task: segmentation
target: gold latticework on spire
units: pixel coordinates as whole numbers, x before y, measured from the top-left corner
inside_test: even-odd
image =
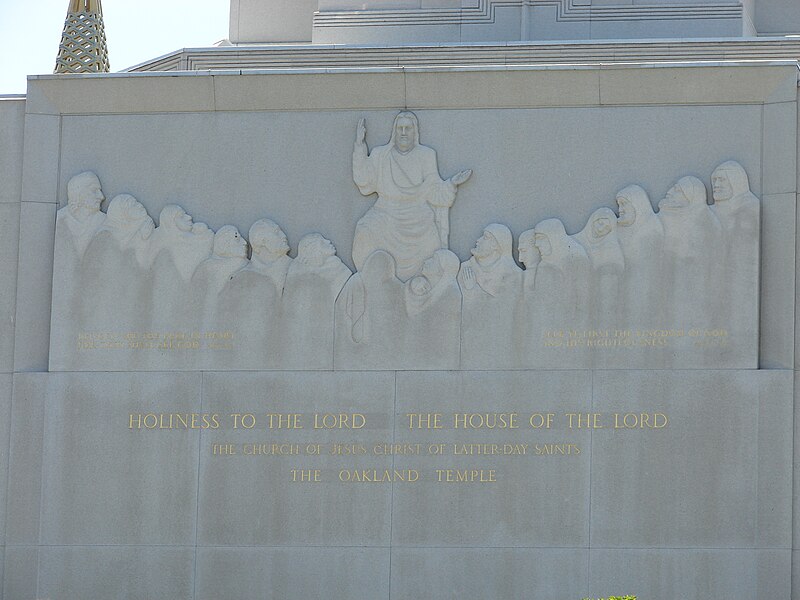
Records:
[[[54,73],[87,73],[110,72],[107,45],[104,27],[101,0],[71,0],[65,23]]]

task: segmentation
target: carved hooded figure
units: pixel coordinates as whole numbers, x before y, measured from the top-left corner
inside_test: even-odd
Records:
[[[214,242],[214,233],[203,223],[194,223],[191,216],[186,213],[183,208],[177,205],[168,205],[163,208],[160,214],[158,227],[153,234],[154,256],[156,260],[161,252],[169,254],[178,273],[185,282],[189,281],[200,263],[211,255]]]
[[[353,259],[357,270],[361,270],[368,257],[377,250],[387,251],[395,260],[398,278],[405,281],[418,272],[424,260],[438,249],[447,247],[449,231],[448,210],[455,200],[458,185],[467,180],[471,172],[463,171],[449,180],[443,180],[439,174],[436,153],[433,149],[419,144],[419,125],[417,116],[407,110],[396,115],[389,144],[375,148],[369,153],[364,138],[365,132],[363,119],[360,124],[353,154],[353,178],[362,195],[378,194],[378,200],[357,223],[353,245]]]
[[[679,180],[668,192],[665,198],[659,202],[659,217],[664,227],[665,240],[664,251],[678,260],[692,259],[697,261],[713,250],[721,235],[721,225],[707,203],[707,191],[703,182],[691,175]]]
[[[663,244],[664,232],[663,225],[654,211],[646,191],[638,185],[631,185],[618,192],[616,199],[619,209],[619,215],[616,232],[623,252],[626,268],[643,265],[652,266],[652,261],[660,256]]]
[[[591,316],[590,327],[601,329],[618,328],[619,304],[622,279],[625,268],[625,261],[617,234],[617,215],[609,208],[603,207],[598,209],[592,214],[583,230],[574,236],[585,249],[591,265],[591,286],[592,302],[586,308]]]
[[[664,226],[653,210],[652,205],[645,190],[637,185],[631,185],[618,192],[616,199],[619,209],[619,217],[617,223],[617,232],[625,259],[625,273],[623,279],[623,308],[621,312],[626,318],[625,329],[657,328],[659,323],[663,323],[663,316],[660,312],[660,299],[663,293],[661,268],[664,239]]]
[[[460,299],[460,291],[456,280],[460,266],[460,262],[457,256],[449,250],[442,249],[437,251],[423,263],[421,274],[406,282],[405,289],[406,308],[408,315],[412,317],[435,306],[444,297]]]
[[[757,197],[751,192],[747,173],[741,165],[734,161],[727,161],[716,168],[712,175],[712,186],[714,202],[712,209],[720,220],[726,240],[726,245],[729,241],[743,243],[742,236],[750,241],[757,235],[760,222],[760,203]]]
[[[369,256],[362,269],[355,274],[347,283],[344,290],[344,300],[349,332],[351,340],[358,344],[369,341],[370,336],[377,335],[384,329],[380,325],[390,320],[398,307],[402,285],[396,276],[394,259],[387,251],[377,251]]]
[[[664,225],[664,288],[667,292],[666,326],[682,328],[707,328],[713,325],[719,298],[719,281],[720,277],[719,260],[722,236],[720,222],[707,203],[707,193],[704,183],[695,177],[687,176],[679,180],[668,192],[659,205],[659,217]]]
[[[492,297],[500,296],[509,289],[513,289],[521,283],[522,271],[513,259],[513,237],[510,230],[505,225],[497,224],[491,224],[485,228],[483,234],[471,252],[472,256],[469,260],[462,264],[459,276],[459,283],[464,293],[468,295],[474,291],[481,291]]]
[[[714,201],[712,209],[720,220],[723,234],[723,253],[720,266],[721,283],[728,291],[728,301],[720,304],[721,327],[728,329],[733,336],[740,333],[748,338],[758,335],[758,306],[760,251],[760,201],[751,193],[747,175],[743,167],[735,161],[728,161],[716,168],[712,175],[712,186]]]
[[[593,270],[606,275],[614,275],[618,276],[624,271],[625,263],[624,257],[617,233],[617,215],[606,206],[598,209],[592,214],[583,230],[574,237],[585,249]]]
[[[464,364],[472,368],[497,368],[503,365],[512,364],[515,359],[513,342],[515,326],[515,314],[522,296],[523,272],[513,259],[513,237],[508,227],[500,224],[493,224],[486,227],[472,250],[472,257],[461,265],[458,280],[463,296],[462,311],[462,356]]]
[[[533,287],[526,283],[527,330],[530,334],[531,344],[541,344],[541,337],[543,330],[583,330],[586,326],[589,309],[590,263],[585,249],[575,238],[567,234],[562,222],[557,219],[546,219],[533,228],[534,244],[540,255]]]

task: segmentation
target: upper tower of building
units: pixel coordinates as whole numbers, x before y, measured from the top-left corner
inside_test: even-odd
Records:
[[[330,44],[373,44],[387,45],[563,40],[677,38],[725,38],[782,35],[800,33],[800,13],[797,9],[797,0],[386,0],[231,0],[230,41],[235,44],[291,42]]]

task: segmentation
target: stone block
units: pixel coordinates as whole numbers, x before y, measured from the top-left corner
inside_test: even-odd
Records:
[[[719,67],[699,66],[678,67],[666,65],[641,65],[631,68],[612,66],[601,69],[600,82],[600,103],[604,105],[675,104],[760,104],[770,99],[773,91],[782,87],[787,79],[796,78],[796,68],[780,65],[766,67],[741,65]]]
[[[52,272],[56,205],[28,202],[23,202],[20,211],[19,227],[20,235],[19,244],[25,251],[20,253],[17,269],[17,280],[16,325],[14,335],[14,370],[18,372],[27,371],[46,371],[48,365],[52,284]]]
[[[37,579],[39,563],[39,549],[35,547],[22,546],[6,547],[4,554],[3,585],[3,599],[35,599],[39,597],[37,593]]]
[[[394,459],[394,469],[418,469],[420,476],[415,484],[395,484],[393,507],[393,545],[511,547],[578,547],[588,544],[590,430],[567,430],[562,412],[590,412],[591,376],[588,371],[552,372],[484,372],[398,372],[394,443],[420,446],[419,454],[397,454]],[[455,428],[455,414],[478,414],[470,424],[477,426],[487,413],[517,413],[516,428],[499,428],[503,421],[485,420],[486,427],[474,429]],[[442,429],[409,429],[412,422],[407,414],[440,413]],[[471,481],[458,481],[460,471],[482,473]],[[551,429],[545,426],[546,413],[554,413]],[[533,429],[530,421],[533,414],[541,415],[534,423],[540,427]],[[486,507],[491,507],[491,518],[487,518]],[[497,428],[487,428],[495,421]]]
[[[392,468],[392,457],[372,454],[374,444],[391,444],[395,379],[393,373],[206,373],[202,411],[223,415],[221,428],[204,431],[201,440],[198,540],[200,545],[250,545],[377,546],[389,544],[392,482],[357,482],[355,477],[340,478],[340,472],[382,471]],[[325,414],[363,414],[366,424],[359,430],[331,420],[332,429],[322,428]],[[277,415],[270,430],[268,414],[301,414],[297,428],[280,427]],[[232,413],[255,415],[255,425],[246,430],[243,423],[235,429]],[[319,470],[319,482],[301,481],[302,473]],[[236,455],[215,453],[215,445],[233,445]],[[271,453],[272,444],[283,445],[286,453]],[[307,447],[319,444],[319,455]],[[346,454],[334,453],[338,448]]]
[[[15,310],[16,302],[18,252],[19,245],[20,204],[0,204],[0,277],[4,283],[0,291],[0,372],[12,372],[14,367]]]
[[[37,598],[124,598],[132,600],[148,600],[156,598],[183,600],[193,600],[193,589],[194,547],[156,547],[72,546],[68,547],[44,547],[40,549]],[[31,596],[12,596],[24,599]]]
[[[20,203],[21,194],[24,136],[25,100],[21,99],[0,99],[0,171],[3,175],[4,181],[3,189],[0,190],[0,203]]]
[[[7,494],[10,436],[11,422],[12,375],[3,373],[0,377],[0,547],[4,546],[5,542]]]
[[[477,72],[453,67],[433,70],[422,68],[406,68],[406,84],[407,104],[419,110],[426,109],[506,108],[551,107],[567,103],[573,106],[590,106],[599,104],[599,70],[585,69],[562,70],[551,68],[533,70],[509,68],[490,70]]]
[[[755,550],[712,550],[662,549],[658,550],[608,549],[591,549],[590,556],[589,597],[600,597],[626,594],[642,598],[679,598],[687,600],[700,600],[734,598],[762,598],[756,595],[756,569]]]
[[[61,120],[59,116],[49,115],[26,114],[24,128],[24,142],[21,197],[22,202],[57,203],[57,182],[60,159],[60,132]]]
[[[325,548],[208,548],[200,547],[197,551],[196,600],[217,600],[221,598],[261,598],[268,589],[268,597],[286,600],[316,598],[346,598],[354,600],[387,598],[389,594],[389,549],[380,547],[354,548],[329,547]]]
[[[786,549],[784,550],[756,550],[757,571],[756,592],[755,598],[792,598],[792,550]]]
[[[758,408],[757,495],[756,548],[763,549],[781,548],[788,549],[792,547],[792,532],[789,524],[793,522],[792,487],[793,472],[794,436],[793,420],[795,400],[793,396],[794,384],[799,377],[791,371],[768,371],[759,373]],[[758,597],[771,597],[760,593]]]
[[[800,411],[795,410],[794,419],[794,436],[795,442],[794,446],[793,477],[793,514],[797,515],[800,510],[800,446],[797,442],[800,438]],[[800,520],[794,518],[793,522],[792,543],[791,547],[796,550],[800,550]],[[800,372],[795,371],[795,391],[794,396],[795,406],[798,402],[798,397],[800,390]]]
[[[789,456],[785,440],[791,435],[772,408],[777,401],[783,415],[792,384],[790,373],[783,371],[627,371],[619,372],[597,372],[594,376],[594,411],[610,415],[616,413],[623,428],[594,433],[592,443],[592,543],[600,547],[651,548],[699,547],[732,548],[755,547],[759,540],[759,523],[764,523],[764,537],[777,543],[781,537],[776,530],[789,527],[787,508],[778,502],[775,514],[767,518],[768,505],[759,506],[758,486],[762,478],[772,481],[786,471]],[[766,448],[771,442],[759,436],[759,409],[763,398],[765,423],[775,423],[771,436],[783,442],[774,453]],[[655,424],[654,412],[666,415],[667,425],[658,429],[642,427],[643,415],[649,415],[649,426]],[[629,413],[630,430],[625,428],[624,414]],[[762,463],[759,458],[762,451],[767,455]]]
[[[800,577],[797,576],[800,575],[800,551],[796,550],[792,550],[792,572],[791,583],[792,587],[791,592],[791,598],[796,598],[800,593]]]
[[[6,513],[6,545],[25,544],[29,545],[38,544],[40,539],[40,524],[42,477],[42,457],[45,398],[39,391],[47,385],[48,375],[44,374],[14,374],[11,414],[11,429],[8,460],[8,493]]]
[[[791,267],[795,262],[796,251],[793,243],[796,233],[796,194],[782,194],[763,197],[761,215],[762,223],[761,256],[760,330],[759,367],[769,369],[790,368],[796,361],[794,326],[795,286],[796,273],[792,272]]]
[[[367,73],[329,72],[322,71],[308,74],[214,75],[215,105],[217,110],[226,111],[279,110],[310,110],[322,111],[355,109],[368,110],[393,108],[404,105],[404,73],[398,70],[394,72]]]
[[[201,376],[186,374],[108,374],[17,375],[15,400],[14,439],[19,431],[36,440],[37,429],[17,429],[25,426],[24,417],[39,411],[19,408],[42,398],[44,403],[39,409],[43,417],[41,453],[27,440],[12,441],[12,474],[25,470],[26,462],[33,462],[38,453],[41,457],[41,500],[37,503],[34,481],[20,489],[15,478],[11,478],[12,497],[31,488],[24,497],[37,518],[25,518],[35,525],[41,508],[41,524],[36,528],[42,544],[59,545],[136,544],[180,545],[193,543],[195,531],[199,431],[179,427],[177,418],[173,418],[174,429],[169,429],[169,414],[189,415],[200,412]],[[11,524],[20,520],[17,511],[9,514]],[[28,476],[33,480],[36,469],[34,464]],[[20,535],[12,536],[9,528],[9,541],[16,541]],[[17,457],[27,447],[29,455]]]
[[[482,548],[392,548],[391,597],[400,600],[414,600],[420,598],[458,598],[462,600],[484,600],[490,598],[582,598],[586,597],[588,553],[586,549]]]
[[[214,93],[213,78],[207,74],[187,73],[132,74],[122,73],[98,76],[93,74],[73,75],[67,78],[56,76],[39,76],[29,81],[26,108],[28,115],[83,114],[127,114],[214,111]]]
[[[764,195],[771,194],[796,193],[797,189],[797,101],[772,104],[767,104],[763,107],[764,113],[763,138],[763,191]]]

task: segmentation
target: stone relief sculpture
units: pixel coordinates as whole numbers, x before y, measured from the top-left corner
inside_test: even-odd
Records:
[[[645,190],[637,185],[631,185],[617,193],[616,200],[619,210],[619,218],[617,222],[617,234],[625,260],[625,268],[621,290],[624,313],[632,323],[663,322],[663,315],[659,308],[661,304],[659,300],[663,294],[661,266],[664,240],[664,226],[654,211],[650,200]]]
[[[690,323],[708,322],[716,313],[720,275],[718,254],[720,249],[722,231],[720,222],[707,202],[707,190],[702,181],[692,176],[682,177],[667,193],[665,197],[659,204],[659,216],[664,226],[664,264],[663,272],[668,308],[664,316],[668,322],[691,327]]]
[[[298,243],[297,258],[292,261],[288,271],[282,303],[283,308],[279,325],[284,346],[282,358],[287,367],[304,363],[331,368],[330,354],[334,343],[334,308],[337,297],[352,273],[336,254],[335,246],[318,232],[304,235]]]
[[[101,204],[105,199],[98,176],[91,172],[84,172],[71,178],[67,185],[67,206],[59,210],[57,216],[57,223],[64,232],[74,245],[78,257],[82,258],[85,251],[94,234],[100,229],[106,218],[106,214],[101,212]]]
[[[471,252],[473,256],[461,265],[458,280],[463,296],[462,313],[462,359],[467,364],[484,364],[488,357],[498,365],[506,365],[513,361],[513,346],[510,342],[514,335],[516,304],[521,299],[523,272],[513,259],[513,235],[507,226],[499,224],[492,224],[486,227]]]
[[[355,226],[354,255],[361,255],[355,274],[340,259],[332,242],[317,232],[300,238],[296,258],[290,258],[289,240],[276,222],[264,217],[249,228],[250,244],[232,224],[213,231],[173,203],[162,208],[157,228],[140,201],[128,193],[115,196],[103,214],[100,178],[87,170],[68,180],[66,206],[57,212],[51,334],[51,368],[81,370],[125,368],[150,369],[395,369],[614,368],[619,364],[644,368],[750,365],[758,348],[760,206],[743,167],[734,161],[722,162],[710,177],[714,203],[709,205],[706,185],[694,176],[681,177],[654,209],[645,188],[633,184],[616,193],[617,214],[606,206],[593,211],[582,231],[570,236],[559,219],[546,219],[520,234],[517,247],[522,268],[513,260],[513,232],[504,224],[487,225],[465,262],[447,248],[447,212],[459,182],[439,178],[434,151],[419,145],[416,119],[409,113],[399,114],[391,143],[367,153],[360,130],[354,165],[355,182],[378,192],[378,201]],[[76,353],[87,333],[118,334],[114,352]],[[95,311],[96,305],[113,306],[114,310]],[[202,352],[175,352],[184,347]],[[469,171],[453,179],[467,180]]]
[[[248,269],[265,276],[273,283],[279,296],[282,292],[286,277],[292,260],[288,255],[290,249],[286,235],[275,222],[268,219],[261,219],[253,224],[249,231],[249,238],[252,249],[252,254]]]
[[[405,286],[405,293],[406,311],[408,315],[415,316],[433,308],[443,297],[448,296],[460,300],[461,296],[456,278],[460,267],[460,262],[457,256],[449,250],[442,249],[437,251],[423,263],[420,274],[408,281]]]
[[[609,208],[603,207],[596,210],[590,217],[584,229],[574,237],[583,246],[586,251],[591,269],[590,284],[593,294],[589,316],[589,323],[602,323],[604,327],[618,327],[622,280],[625,269],[625,261],[617,233],[617,215]]]
[[[760,202],[751,192],[747,174],[741,165],[734,161],[727,161],[716,168],[711,179],[714,203],[712,207],[722,227],[723,243],[720,270],[724,282],[728,288],[728,301],[719,305],[721,319],[724,323],[735,322],[757,339],[758,329],[758,301],[760,254]]]
[[[590,263],[586,251],[576,239],[568,235],[562,222],[557,219],[546,219],[522,234],[519,242],[520,254],[525,260],[523,308],[516,334],[523,337],[516,344],[522,349],[517,365],[543,364],[546,358],[544,354],[555,354],[542,344],[547,331],[560,332],[566,336],[570,330],[583,331],[589,324],[589,300],[591,293]],[[563,360],[563,352],[556,352],[553,361]],[[581,355],[580,348],[571,353]]]
[[[214,245],[214,234],[205,223],[194,223],[192,217],[186,213],[184,209],[177,205],[168,205],[162,209],[159,219],[159,225],[156,229],[153,236],[153,256],[156,261],[162,253],[167,255],[183,281],[188,282],[201,262],[210,256]]]
[[[449,210],[455,199],[458,186],[467,181],[473,173],[469,170],[462,171],[445,181],[440,177],[435,150],[419,144],[419,123],[415,114],[404,110],[395,117],[390,142],[369,152],[366,142],[366,125],[364,119],[359,120],[353,154],[353,179],[362,195],[378,194],[377,200],[357,224],[353,244],[353,260],[357,269],[361,270],[367,258],[377,250],[386,251],[394,258],[398,277],[404,282],[418,272],[424,260],[432,255],[437,249],[448,248],[449,228]]]

